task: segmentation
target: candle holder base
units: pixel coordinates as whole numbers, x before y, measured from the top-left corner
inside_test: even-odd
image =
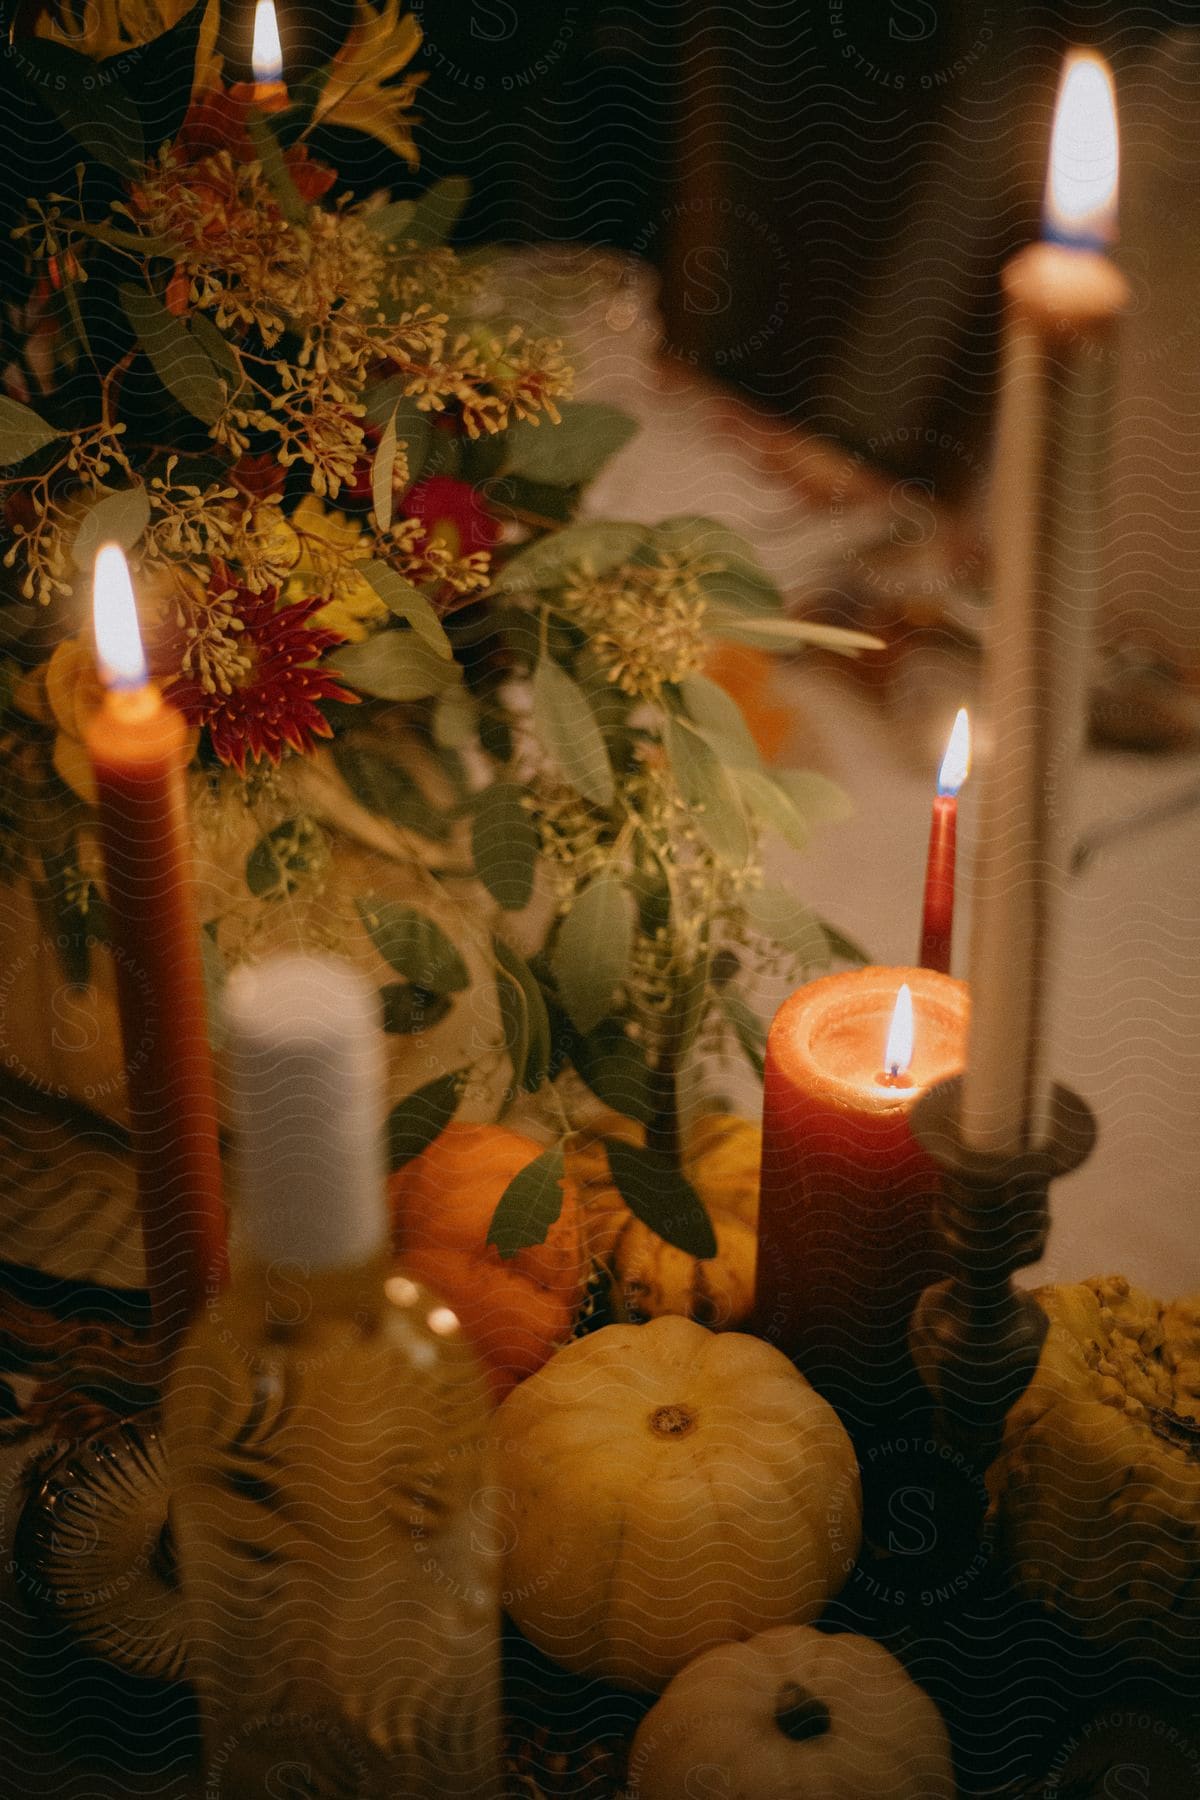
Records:
[[[1096,1135],[1094,1115],[1083,1100],[1061,1085],[1053,1088],[1050,1132],[1043,1146],[1011,1156],[980,1152],[963,1143],[959,1121],[961,1082],[959,1077],[930,1089],[912,1110],[912,1134],[942,1170],[942,1181],[934,1212],[954,1270],[949,1278],[924,1290],[908,1330],[911,1358],[935,1403],[939,1433],[984,1460],[998,1447],[1007,1413],[1033,1379],[1046,1331],[1046,1320],[1033,1297],[1013,1287],[1014,1271],[1041,1260],[1049,1227],[1048,1188],[1053,1179],[1078,1167],[1092,1150]]]

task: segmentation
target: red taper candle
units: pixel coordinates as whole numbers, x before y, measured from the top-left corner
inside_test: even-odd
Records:
[[[921,935],[918,959],[921,966],[944,973],[950,972],[954,913],[958,794],[970,766],[970,735],[967,711],[960,708],[940,767],[933,806],[925,882]]]
[[[805,986],[784,1002],[771,1027],[765,1059],[763,1137],[754,1330],[793,1358],[818,1390],[864,1419],[875,1416],[902,1393],[909,1378],[907,1324],[921,1290],[947,1273],[932,1213],[939,1180],[936,1167],[910,1134],[909,1113],[924,1090],[962,1068],[968,1013],[966,986],[940,973],[922,969],[869,967],[828,976]],[[904,1044],[905,990],[911,1003],[910,1044]]]
[[[96,644],[105,697],[85,736],[95,774],[152,1322],[162,1366],[210,1286],[222,1281],[225,1261],[225,1231],[216,1105],[185,799],[186,723],[148,678],[128,570],[119,547],[106,544],[96,558],[94,600]]]

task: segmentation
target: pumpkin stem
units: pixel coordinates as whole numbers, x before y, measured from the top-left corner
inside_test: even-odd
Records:
[[[774,1718],[777,1728],[792,1742],[802,1742],[822,1736],[830,1730],[832,1722],[830,1711],[824,1703],[798,1684],[790,1682],[783,1684],[777,1692]]]
[[[685,1435],[693,1429],[696,1423],[695,1414],[688,1407],[678,1404],[660,1406],[651,1414],[648,1422],[652,1431],[665,1437],[677,1437]]]

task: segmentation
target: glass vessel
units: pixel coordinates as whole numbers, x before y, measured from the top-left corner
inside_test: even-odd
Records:
[[[229,1289],[212,1295],[177,1357],[164,1408],[174,1538],[188,1635],[188,1669],[201,1702],[208,1800],[241,1800],[294,1792],[319,1800],[494,1800],[497,1768],[498,1546],[486,1520],[486,1404],[484,1381],[452,1310],[389,1264],[382,1179],[366,1201],[378,1132],[363,1129],[362,1062],[374,1063],[379,1037],[370,989],[345,965],[281,958],[243,972],[230,1014],[232,1066],[238,1093],[241,1243]],[[280,1052],[280,983],[303,992],[304,1029]],[[358,1023],[367,1032],[347,1057],[341,1037]],[[339,1164],[331,1140],[353,1191],[330,1184]]]

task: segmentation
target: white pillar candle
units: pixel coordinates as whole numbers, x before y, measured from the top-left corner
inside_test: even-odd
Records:
[[[1102,559],[1102,490],[1113,359],[1109,343],[1128,297],[1127,284],[1103,251],[1114,230],[1117,177],[1116,120],[1111,78],[1102,58],[1080,51],[1065,64],[1056,115],[1043,241],[1016,256],[1003,271],[1005,313],[993,507],[995,579],[985,690],[994,746],[982,780],[970,967],[971,1017],[960,1123],[966,1144],[999,1155],[1042,1143],[1048,1130],[1049,1076],[1044,1057],[1059,904],[1068,871],[1073,773],[1083,738],[1090,648]]]
[[[234,1227],[236,1252],[263,1265],[286,1258],[312,1270],[361,1264],[384,1251],[387,1231],[383,1137],[384,1052],[376,996],[368,981],[349,964],[328,959],[282,956],[234,972],[226,992],[227,1053],[236,1135]]]

